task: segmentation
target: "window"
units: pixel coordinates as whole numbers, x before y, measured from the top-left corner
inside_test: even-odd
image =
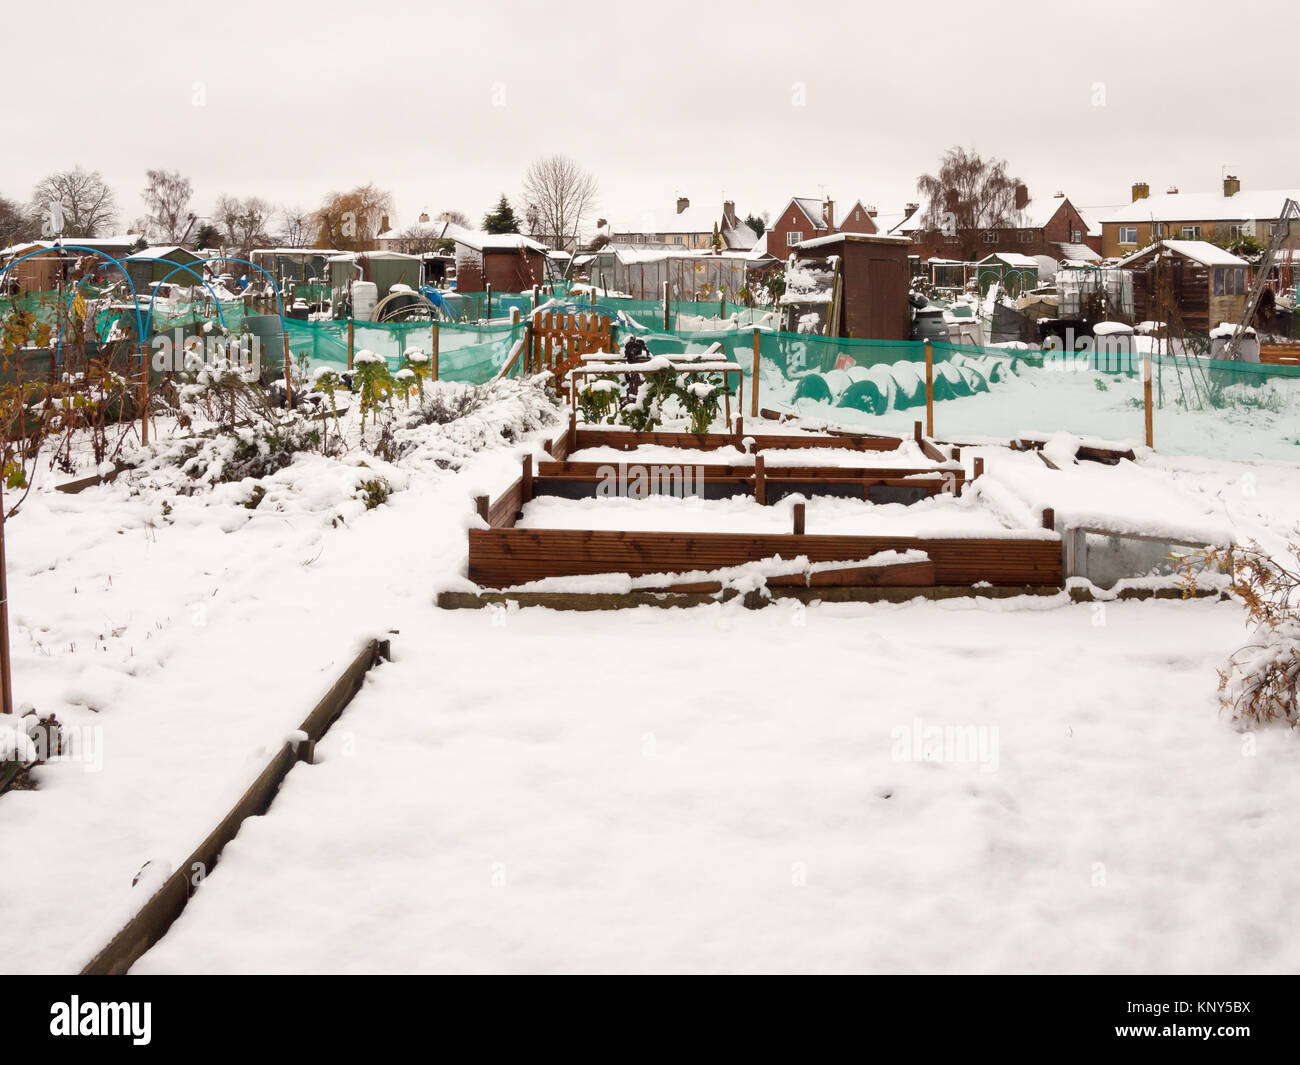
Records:
[[[1124,244],[1137,244],[1137,226],[1121,226],[1119,229],[1119,243]]]
[[[1213,291],[1216,296],[1230,295],[1243,295],[1245,291],[1245,272],[1242,268],[1228,267],[1215,267],[1213,273]]]
[[[1199,239],[1201,235],[1201,227],[1198,225],[1183,225],[1181,231],[1182,239]]]
[[[997,231],[984,231],[982,238],[984,243],[989,244],[995,244],[999,242],[999,235]]]
[[[944,239],[944,244],[959,244],[959,237],[955,234],[947,234]]]
[[[1243,236],[1243,226],[1240,224],[1232,224],[1227,227],[1227,234],[1230,238],[1239,239]]]
[[[1034,230],[1020,230],[1018,233],[1018,240],[1021,244],[1034,242]]]
[[[684,243],[683,236],[679,235],[675,235],[673,238],[673,243],[676,245],[680,245]]]
[[[801,242],[803,238],[801,231],[788,231],[786,235],[787,242],[787,246],[791,247]]]
[[[1071,243],[1082,243],[1083,236],[1082,231],[1076,229],[1071,231]]]
[[[1155,239],[1165,239],[1168,235],[1168,226],[1164,223],[1155,223],[1153,232]]]

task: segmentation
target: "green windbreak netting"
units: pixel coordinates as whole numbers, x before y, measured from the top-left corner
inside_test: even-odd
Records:
[[[1277,460],[1300,463],[1300,367],[1157,354],[1152,357],[1151,379],[1155,448],[1158,452],[1216,458]]]
[[[489,379],[503,365],[515,341],[523,337],[524,325],[465,325],[442,322],[438,324],[439,375],[442,379],[480,383]],[[431,352],[433,325],[427,321],[401,323],[354,323],[353,352],[369,350],[384,356],[392,369],[396,369],[407,349],[416,348],[425,353]],[[289,320],[285,323],[293,356],[305,355],[313,365],[347,366],[348,326],[346,322],[330,321],[306,322]]]

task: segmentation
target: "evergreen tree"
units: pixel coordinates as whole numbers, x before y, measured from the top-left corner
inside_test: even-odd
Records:
[[[489,212],[484,216],[483,225],[485,232],[493,234],[519,233],[519,222],[504,192],[500,198],[494,210]]]

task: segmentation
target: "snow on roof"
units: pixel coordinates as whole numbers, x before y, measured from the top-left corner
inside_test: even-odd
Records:
[[[901,237],[893,237],[879,233],[871,234],[864,234],[849,232],[840,232],[809,239],[801,242],[796,246],[802,249],[809,249],[827,246],[843,241],[850,241],[876,243],[885,243],[898,245],[910,243],[909,238]]]
[[[549,251],[546,245],[521,234],[514,233],[500,234],[491,234],[466,230],[456,226],[454,233],[449,225],[448,232],[452,239],[476,251],[519,250],[525,248],[545,254]]]
[[[1039,264],[1034,257],[1012,252],[994,252],[980,262],[987,262],[991,259],[997,259],[1009,266],[1017,268],[1030,268],[1037,269]]]
[[[794,197],[792,201],[799,206],[812,222],[815,228],[820,230],[828,228],[823,218],[821,201],[812,198],[802,197]]]
[[[314,257],[319,256],[336,256],[341,254],[337,249],[323,248],[277,247],[253,249],[249,255],[277,255],[288,256],[293,255]]]
[[[755,243],[749,250],[747,258],[751,260],[758,260],[770,258],[775,258],[768,249],[768,233],[766,232],[758,238]]]
[[[1015,214],[1015,228],[1030,229],[1043,229],[1061,209],[1067,201],[1065,197],[1052,197],[1043,199],[1031,199],[1027,205]]]
[[[1086,224],[1088,236],[1100,238],[1102,234],[1102,228],[1100,219],[1107,216],[1125,205],[1103,205],[1079,208],[1075,207]]]
[[[1169,193],[1146,197],[1112,210],[1101,216],[1102,221],[1110,223],[1222,221],[1248,221],[1279,218],[1285,199],[1300,200],[1300,189],[1241,191],[1229,197],[1218,191],[1210,193]]]
[[[743,221],[738,221],[736,227],[724,227],[720,233],[726,247],[731,249],[747,251],[754,247],[759,238],[755,230]]]
[[[1159,246],[1206,266],[1248,266],[1247,261],[1207,241],[1183,240],[1163,240],[1121,260],[1118,265],[1122,267],[1150,253],[1154,247]]]
[[[1100,262],[1102,257],[1088,245],[1069,242],[1061,242],[1056,245],[1061,250],[1061,259],[1083,262]]]
[[[147,247],[128,257],[126,261],[164,258],[175,252],[182,252],[195,258],[200,258],[195,253],[183,247],[174,245],[171,246]]]
[[[65,247],[82,247],[94,250],[102,250],[116,248],[128,248],[140,239],[139,235],[131,234],[101,238],[64,237],[62,242]],[[55,242],[51,240],[32,240],[22,242],[0,249],[0,257],[6,257],[22,250],[28,250],[36,248],[51,249],[55,247]]]

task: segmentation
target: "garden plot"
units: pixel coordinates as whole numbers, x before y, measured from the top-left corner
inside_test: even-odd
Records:
[[[580,529],[744,533],[790,533],[794,501],[789,497],[773,505],[759,505],[752,496],[737,496],[723,501],[661,495],[640,499],[617,497],[574,500],[542,496],[526,504],[516,529]],[[1009,526],[990,505],[950,495],[940,495],[912,504],[874,504],[858,499],[812,497],[805,502],[806,533],[930,537],[957,537],[986,535],[1050,538],[1052,534],[1040,529]]]
[[[909,437],[896,450],[868,452],[833,447],[803,448],[764,447],[762,453],[767,466],[824,466],[889,468],[944,467],[935,464]],[[680,465],[754,465],[755,454],[733,446],[711,449],[679,448],[650,444],[640,444],[628,451],[609,446],[585,447],[568,455],[570,461]],[[789,435],[795,438],[808,435],[779,426],[775,423],[759,422],[764,435]]]

